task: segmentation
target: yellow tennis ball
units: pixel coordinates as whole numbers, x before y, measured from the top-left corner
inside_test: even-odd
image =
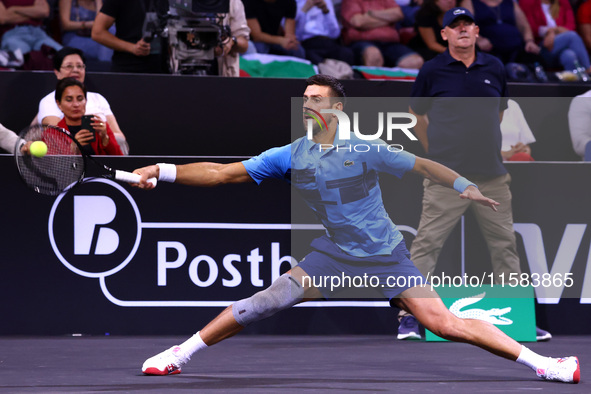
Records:
[[[46,144],[42,141],[35,141],[30,145],[29,150],[31,154],[32,155],[39,158],[45,156],[47,153],[48,148]]]

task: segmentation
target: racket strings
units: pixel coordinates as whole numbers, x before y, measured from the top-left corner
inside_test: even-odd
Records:
[[[22,154],[18,148],[15,153],[17,165],[22,178],[29,187],[41,194],[56,195],[71,185],[80,181],[84,174],[85,165],[83,156],[76,154],[77,148],[70,136],[56,128],[38,125],[30,128],[21,137],[25,142],[42,141],[48,146],[47,154],[42,157],[36,157],[29,154]]]

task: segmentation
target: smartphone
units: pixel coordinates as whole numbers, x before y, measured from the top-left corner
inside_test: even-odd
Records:
[[[93,121],[93,115],[83,115],[82,118],[81,129],[86,129],[92,132],[93,136],[92,140],[89,141],[93,143],[96,139],[96,132],[92,126],[91,124]]]

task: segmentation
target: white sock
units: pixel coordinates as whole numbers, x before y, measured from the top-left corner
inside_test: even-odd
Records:
[[[542,356],[532,351],[523,345],[519,356],[516,362],[526,365],[539,374],[543,374],[547,368],[551,358]]]
[[[180,345],[181,350],[186,356],[190,358],[193,354],[208,347],[203,341],[200,336],[200,332],[198,332],[191,337]]]

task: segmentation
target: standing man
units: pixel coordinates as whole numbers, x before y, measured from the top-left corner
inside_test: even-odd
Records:
[[[470,11],[464,8],[458,7],[445,12],[443,19],[442,38],[448,42],[448,49],[426,63],[420,71],[413,86],[409,111],[417,117],[417,124],[414,129],[429,158],[471,178],[482,192],[500,203],[498,212],[484,209],[468,200],[459,200],[455,194],[427,179],[424,183],[423,209],[416,237],[411,248],[412,259],[422,274],[433,273],[441,250],[450,233],[468,208],[473,210],[490,251],[496,284],[500,274],[521,273],[513,224],[510,185],[511,178],[502,163],[500,122],[502,113],[507,107],[507,88],[504,66],[495,56],[474,50],[479,30]],[[398,339],[420,338],[417,320],[401,310]],[[544,340],[550,339],[550,334],[538,329],[537,336]]]
[[[128,0],[124,1],[112,0],[104,0],[103,5],[94,22],[91,34],[92,39],[105,46],[115,51],[112,58],[112,72],[144,73],[163,73],[167,71],[166,56],[167,49],[164,45],[164,40],[153,32],[144,30],[147,13],[151,15],[151,19],[158,20],[158,16],[166,15],[169,9],[168,0]],[[109,30],[114,24],[116,28],[116,35],[112,34]]]
[[[403,151],[391,151],[383,140],[374,140],[370,151],[356,151],[354,145],[368,142],[352,135],[348,139],[336,136],[338,121],[336,114],[326,115],[324,125],[314,124],[311,138],[303,137],[286,146],[271,149],[248,160],[226,164],[199,162],[179,166],[163,163],[135,170],[142,178],[139,187],[149,189],[155,187],[146,179],[157,176],[160,181],[172,182],[201,187],[211,187],[224,184],[261,182],[272,178],[286,180],[296,188],[327,230],[325,235],[311,242],[313,250],[297,265],[274,281],[270,287],[229,306],[201,330],[179,346],[175,346],[145,361],[141,370],[147,375],[177,374],[193,354],[240,332],[244,327],[302,302],[323,297],[328,298],[334,292],[329,284],[316,284],[324,278],[345,275],[377,278],[381,285],[377,287],[391,303],[412,313],[428,328],[446,339],[473,344],[494,354],[530,367],[543,379],[577,383],[581,376],[577,357],[558,359],[542,357],[516,342],[490,323],[474,319],[460,319],[449,311],[438,296],[426,283],[409,258],[402,235],[385,210],[377,174],[384,171],[399,177],[411,171],[427,178],[433,182],[455,190],[456,199],[468,199],[494,212],[498,203],[482,195],[475,185],[443,165]],[[322,110],[343,110],[345,92],[342,86],[335,78],[325,75],[317,75],[308,79],[303,99],[304,125]],[[388,284],[389,278],[405,278],[393,284]]]

